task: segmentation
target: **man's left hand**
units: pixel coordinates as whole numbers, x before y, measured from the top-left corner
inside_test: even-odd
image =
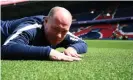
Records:
[[[81,55],[77,53],[77,51],[72,47],[67,47],[69,48],[65,49],[63,53],[66,55],[79,58],[80,56],[81,58]]]

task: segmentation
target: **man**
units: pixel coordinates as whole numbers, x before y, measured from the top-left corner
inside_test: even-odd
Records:
[[[64,8],[62,7],[55,7],[51,9],[47,17],[44,18],[44,16],[35,16],[27,17],[15,20],[9,21],[1,21],[1,27],[2,41],[2,45],[1,49],[2,59],[43,59],[50,58],[51,60],[68,61],[76,61],[81,60],[81,53],[86,53],[87,49],[87,45],[84,41],[70,33],[69,31],[72,21],[72,16],[70,12]],[[59,47],[64,47],[65,49],[63,53],[61,53],[55,49]]]

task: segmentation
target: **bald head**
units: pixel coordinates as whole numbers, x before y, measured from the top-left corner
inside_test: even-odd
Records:
[[[72,16],[70,12],[66,9],[62,7],[53,7],[50,11],[46,19],[45,20],[44,24],[45,28],[45,34],[49,42],[53,45],[55,45],[59,43],[64,39],[67,34],[68,30],[69,31],[72,21]]]
[[[51,17],[55,15],[55,13],[58,13],[56,12],[61,11],[63,14],[63,12],[70,16],[71,17],[72,17],[71,13],[66,9],[64,7],[60,7],[56,6],[57,7],[53,7],[48,14],[48,17]]]
[[[53,7],[50,11],[48,15],[49,19],[50,17],[56,21],[59,21],[60,23],[67,24],[71,24],[72,20],[72,16],[70,12],[66,9],[62,7],[60,7],[56,6],[58,7]]]

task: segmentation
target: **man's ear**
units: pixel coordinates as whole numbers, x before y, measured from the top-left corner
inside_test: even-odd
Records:
[[[45,17],[45,21],[43,22],[47,23],[48,21],[48,17]]]

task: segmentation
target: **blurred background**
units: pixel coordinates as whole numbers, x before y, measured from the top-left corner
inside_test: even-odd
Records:
[[[71,26],[70,32],[71,32],[77,36],[84,39],[99,39],[124,40],[133,40],[133,2],[131,1],[39,1],[21,0],[1,0],[1,19],[4,20],[9,20],[16,19],[29,16],[39,15],[43,15],[47,16],[48,13],[51,8],[55,6],[59,6],[64,7],[70,11],[72,13],[73,17],[73,22]]]

